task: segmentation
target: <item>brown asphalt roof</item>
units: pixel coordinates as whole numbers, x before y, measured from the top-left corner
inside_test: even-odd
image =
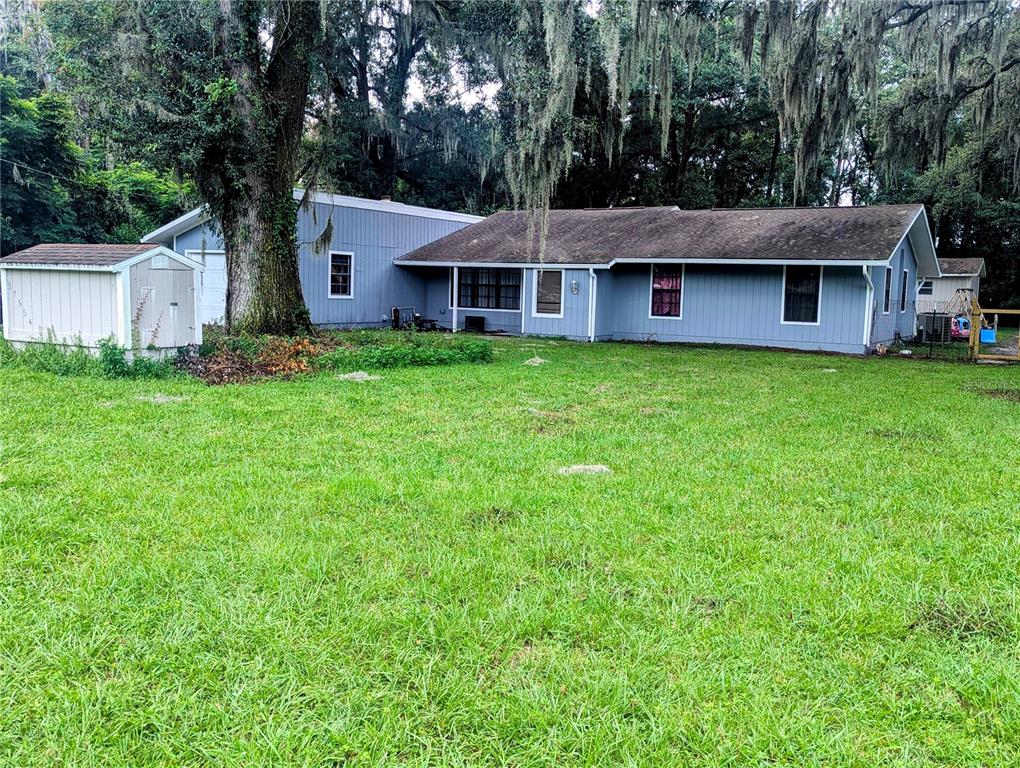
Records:
[[[980,273],[984,266],[984,259],[980,258],[940,258],[938,261],[942,275],[975,275]]]
[[[150,243],[146,244],[40,244],[9,255],[0,260],[0,266],[16,264],[102,266],[115,265],[132,257],[153,250],[156,246]]]
[[[779,261],[884,261],[889,257],[922,207],[916,204],[860,207],[684,210],[673,207],[565,210],[551,210],[543,263],[551,264],[607,264],[616,259],[774,260]],[[397,258],[397,262],[480,263],[538,263],[536,237],[529,242],[529,214],[521,211],[501,212]]]

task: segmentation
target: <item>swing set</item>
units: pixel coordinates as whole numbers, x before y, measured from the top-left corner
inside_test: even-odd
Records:
[[[983,354],[980,350],[982,328],[990,327],[984,320],[985,315],[1020,315],[1020,309],[985,309],[981,308],[976,297],[972,297],[970,305],[970,318],[971,326],[968,339],[969,359],[973,361],[986,360],[1020,362],[1020,344],[1018,344],[1017,351],[1012,354]]]

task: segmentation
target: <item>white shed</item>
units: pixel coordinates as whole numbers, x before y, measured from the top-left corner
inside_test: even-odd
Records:
[[[44,244],[29,248],[0,259],[3,335],[9,342],[26,343],[52,340],[58,343],[96,348],[101,340],[112,338],[118,345],[131,350],[165,350],[202,342],[202,331],[196,298],[201,295],[202,265],[165,247],[148,244]]]
[[[933,311],[943,313],[947,312],[954,313],[969,307],[971,297],[980,299],[980,281],[987,274],[984,258],[938,258],[941,276],[925,280],[919,285],[917,305],[919,314],[929,313]]]

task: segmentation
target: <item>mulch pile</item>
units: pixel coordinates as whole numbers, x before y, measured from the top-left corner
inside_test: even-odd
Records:
[[[176,363],[178,368],[210,385],[238,384],[266,378],[287,378],[314,370],[315,366],[314,358],[319,352],[318,347],[308,339],[289,340],[281,338],[274,338],[269,340],[254,358],[237,350],[220,349],[208,355],[200,355],[197,347],[189,348],[178,356]]]

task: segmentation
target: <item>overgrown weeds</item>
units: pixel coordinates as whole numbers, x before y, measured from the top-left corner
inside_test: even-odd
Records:
[[[110,379],[134,378],[139,379],[155,379],[166,378],[174,374],[174,366],[170,360],[156,360],[139,354],[129,359],[126,350],[110,339],[100,341],[98,354],[94,354],[78,340],[72,345],[59,344],[52,338],[44,342],[28,344],[21,350],[16,349],[7,341],[0,338],[0,367],[19,368],[64,376],[91,376]]]

